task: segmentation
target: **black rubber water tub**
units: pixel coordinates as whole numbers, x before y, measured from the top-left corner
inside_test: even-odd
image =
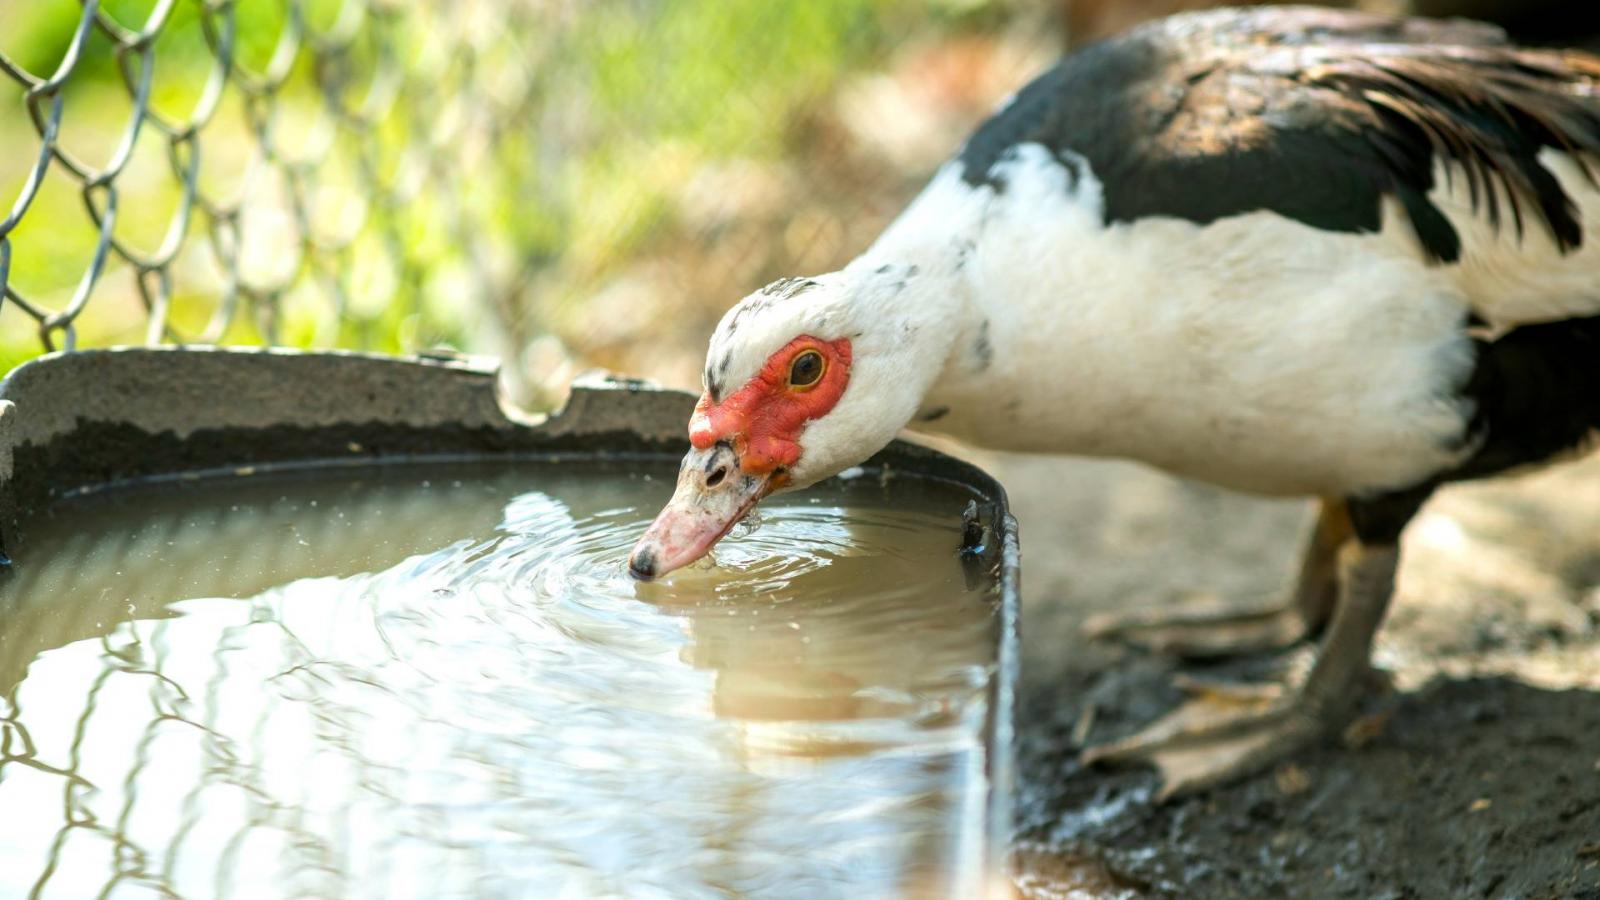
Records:
[[[89,497],[127,495],[135,507],[185,485],[219,480],[236,485],[308,470],[333,478],[397,466],[445,467],[485,461],[543,467],[619,463],[669,480],[687,446],[684,429],[695,398],[628,379],[594,378],[576,384],[564,409],[547,417],[524,415],[501,405],[493,366],[468,358],[397,358],[345,353],[141,348],[54,354],[15,369],[0,385],[0,538],[7,558],[0,579],[0,658],[40,651],[7,640],[12,588],[44,561],[33,537],[61,506]],[[1012,697],[1017,675],[1018,552],[1016,527],[999,484],[971,465],[916,445],[897,441],[853,475],[882,485],[921,480],[958,488],[964,502],[949,509],[952,557],[959,554],[968,588],[981,588],[988,604],[992,665],[988,667],[981,765],[973,768],[981,783],[982,868],[992,877],[1001,872],[1009,832],[1012,777]],[[56,825],[40,825],[49,857],[38,861],[38,885],[70,876],[84,840],[104,841],[114,852],[96,884],[120,880],[176,889],[151,852],[138,851],[130,832],[139,816],[126,810],[114,824],[75,807],[72,792],[106,790],[75,770],[89,713],[79,720],[70,754],[56,760],[22,727],[32,696],[19,698],[15,684],[0,684],[0,748],[0,807],[5,807],[6,773],[65,774],[67,802]],[[91,639],[111,644],[106,622],[70,626],[54,643]],[[230,866],[251,853],[242,837],[223,847]],[[763,894],[758,874],[748,874],[740,889]],[[136,778],[127,776],[130,808]],[[229,875],[214,875],[219,893]]]

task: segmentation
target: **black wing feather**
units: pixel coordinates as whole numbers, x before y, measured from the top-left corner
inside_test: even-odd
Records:
[[[1600,58],[1574,51],[1530,50],[1509,46],[1498,29],[1469,23],[1393,18],[1307,7],[1217,11],[1169,18],[1073,54],[1021,91],[1013,104],[980,127],[959,155],[968,182],[991,183],[990,169],[1013,147],[1025,142],[1084,157],[1104,186],[1107,223],[1160,215],[1200,222],[1266,209],[1322,229],[1369,233],[1381,227],[1382,198],[1393,195],[1405,209],[1427,259],[1446,262],[1458,260],[1462,246],[1454,225],[1429,199],[1437,160],[1459,163],[1473,207],[1498,229],[1507,213],[1518,237],[1535,216],[1564,252],[1581,245],[1584,235],[1575,204],[1537,156],[1545,147],[1571,153],[1593,184],[1587,154],[1600,154]]]

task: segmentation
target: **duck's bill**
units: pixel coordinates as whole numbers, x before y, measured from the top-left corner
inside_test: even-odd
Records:
[[[658,515],[634,548],[629,560],[629,571],[636,578],[649,581],[699,560],[776,485],[772,475],[749,475],[741,472],[735,454],[725,445],[719,444],[707,450],[692,449],[685,458],[673,497]]]

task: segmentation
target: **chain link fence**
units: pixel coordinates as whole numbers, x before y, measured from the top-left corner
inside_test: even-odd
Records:
[[[0,362],[8,367],[42,351],[125,343],[236,343],[415,351],[441,345],[500,355],[522,400],[548,400],[540,391],[591,363],[691,381],[697,350],[723,308],[767,279],[834,266],[862,248],[977,118],[1055,50],[1052,4],[974,0],[817,0],[805,3],[609,0],[42,0],[0,10],[0,204],[14,197],[0,226]]]
[[[34,322],[43,349],[73,349],[91,299],[106,294],[107,263],[123,263],[143,309],[145,341],[217,341],[241,336],[282,343],[289,295],[309,280],[328,303],[319,329],[372,318],[374,301],[418,311],[426,265],[400,211],[412,203],[429,202],[447,240],[470,262],[477,293],[493,291],[492,236],[476,239],[477,210],[449,188],[462,180],[461,169],[496,151],[504,126],[526,113],[532,94],[524,67],[537,56],[531,48],[497,74],[508,89],[493,97],[464,88],[485,61],[483,39],[493,25],[469,14],[430,17],[424,46],[417,46],[401,3],[346,3],[320,24],[309,4],[287,4],[275,23],[258,14],[246,24],[235,2],[195,2],[182,23],[173,0],[158,2],[137,24],[125,23],[94,0],[87,0],[54,70],[38,75],[9,55],[0,53],[0,70],[16,83],[39,145],[9,214],[0,227],[0,278],[6,301]],[[77,192],[93,234],[87,260],[64,302],[49,304],[50,290],[24,287],[28,261],[12,236],[42,214],[35,209],[52,175]],[[186,291],[216,298],[203,324],[185,330],[173,308]],[[269,56],[250,61],[241,25],[276,26]],[[389,284],[362,269],[371,249],[390,266]],[[81,150],[68,138],[68,112],[88,118]],[[500,9],[512,25],[534,9],[519,2]],[[63,223],[48,220],[39,239],[56,240]],[[157,72],[165,67],[175,76],[158,92]],[[91,69],[109,59],[114,72],[109,79]],[[378,137],[387,128],[399,139],[387,143]],[[150,224],[165,219],[154,241]]]

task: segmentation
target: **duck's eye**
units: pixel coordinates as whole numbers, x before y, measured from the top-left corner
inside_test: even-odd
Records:
[[[791,364],[789,376],[789,386],[794,389],[809,389],[819,381],[825,369],[824,357],[817,350],[806,350],[795,357]]]

